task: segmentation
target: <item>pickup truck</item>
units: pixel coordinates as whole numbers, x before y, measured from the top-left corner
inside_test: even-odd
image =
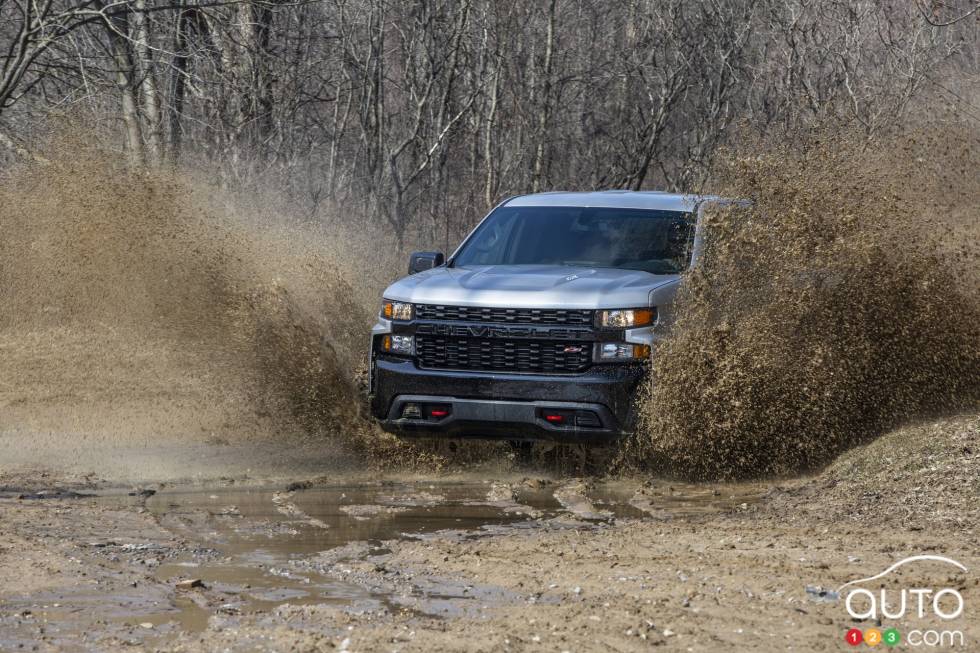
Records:
[[[410,257],[409,275],[388,286],[371,339],[369,385],[371,411],[384,430],[404,436],[505,439],[514,442],[542,440],[585,444],[608,443],[631,431],[635,422],[634,393],[647,372],[651,351],[671,320],[672,303],[682,275],[696,260],[702,247],[701,216],[706,205],[725,202],[719,198],[645,191],[603,191],[599,192],[547,192],[508,198],[493,209],[447,259],[440,252],[417,252]]]

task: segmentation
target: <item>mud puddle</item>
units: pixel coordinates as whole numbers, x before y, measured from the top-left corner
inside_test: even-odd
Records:
[[[486,498],[483,486],[457,486],[372,485],[319,488],[297,492],[261,488],[179,491],[162,492],[148,499],[145,505],[161,526],[196,545],[190,552],[158,564],[154,576],[160,581],[180,588],[181,581],[201,581],[201,586],[179,592],[173,608],[143,618],[154,626],[176,621],[183,630],[202,630],[213,612],[232,615],[266,612],[286,603],[294,605],[337,604],[356,610],[372,609],[391,604],[387,595],[344,580],[335,563],[353,558],[363,560],[386,553],[382,543],[444,530],[477,531],[489,526],[502,526],[525,520],[526,516],[477,500]],[[326,566],[305,564],[309,559],[328,551],[343,551],[344,556],[337,556]],[[433,587],[432,596],[438,601],[440,588]]]
[[[594,523],[618,519],[683,516],[720,511],[754,498],[753,488],[739,487],[736,494],[698,486],[631,488],[628,484],[594,486],[579,482],[532,481],[519,483],[380,483],[286,491],[265,488],[176,491],[161,492],[146,501],[146,506],[163,527],[201,546],[193,553],[159,565],[155,575],[160,581],[176,584],[182,580],[197,579],[206,587],[227,599],[217,610],[230,614],[270,610],[282,604],[343,604],[358,608],[393,607],[392,597],[382,587],[366,588],[363,582],[344,582],[343,561],[381,559],[386,552],[385,542],[452,531],[462,538],[488,536],[512,529],[550,526],[587,527]],[[434,580],[424,592],[434,607],[415,602],[421,612],[448,612],[443,600],[455,598],[471,599],[496,594],[491,588],[469,588],[465,596]],[[162,622],[176,617],[183,628],[202,628],[211,606],[184,600],[176,615],[167,611],[147,620]]]
[[[7,644],[23,644],[34,623],[43,619],[45,631],[63,644],[85,647],[84,633],[96,623],[123,642],[158,645],[184,633],[196,633],[216,625],[233,625],[242,619],[278,619],[283,611],[333,609],[355,614],[381,613],[447,617],[477,613],[489,607],[520,603],[523,598],[501,587],[464,582],[426,569],[400,568],[389,561],[390,548],[399,540],[451,537],[461,541],[492,537],[522,529],[529,532],[562,529],[601,529],[622,520],[670,519],[730,509],[758,498],[763,488],[744,485],[735,488],[621,483],[596,484],[580,480],[526,480],[514,482],[373,482],[291,490],[280,487],[166,487],[153,494],[102,493],[82,499],[99,514],[88,537],[76,543],[91,562],[135,575],[111,592],[92,590],[90,584],[6,604],[12,614],[27,615],[12,627]],[[107,528],[109,515],[135,514],[156,524],[153,531],[134,532]]]

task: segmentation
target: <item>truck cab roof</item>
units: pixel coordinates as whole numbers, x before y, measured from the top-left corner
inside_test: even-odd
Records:
[[[517,196],[504,201],[501,206],[515,207],[528,206],[553,206],[596,207],[643,209],[689,212],[694,210],[704,200],[717,199],[713,196],[669,193],[657,191],[606,190],[608,191],[574,192],[556,191]]]

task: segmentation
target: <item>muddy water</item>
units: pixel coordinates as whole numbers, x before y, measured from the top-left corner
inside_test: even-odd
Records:
[[[512,524],[527,520],[527,515],[485,502],[487,490],[482,485],[380,485],[334,487],[292,492],[264,488],[175,491],[157,494],[145,503],[163,527],[200,545],[189,553],[159,565],[155,575],[162,582],[176,583],[184,579],[199,579],[210,590],[228,598],[218,608],[219,613],[236,614],[266,611],[283,604],[346,604],[355,609],[377,607],[378,603],[388,604],[388,598],[302,564],[312,556],[356,543],[363,545],[352,549],[354,557],[362,559],[385,553],[383,541],[415,537],[448,529],[477,532],[487,526]],[[146,616],[144,620],[155,625],[177,620],[183,630],[203,629],[213,608],[179,597],[175,608]]]
[[[462,538],[489,535],[508,528],[532,528],[564,521],[570,528],[613,519],[678,516],[714,512],[755,499],[756,493],[752,486],[739,486],[734,494],[702,486],[656,486],[638,491],[626,485],[606,485],[598,488],[548,482],[512,485],[483,483],[382,483],[370,485],[326,487],[290,492],[265,488],[169,491],[152,496],[145,505],[165,528],[200,545],[195,551],[158,566],[156,577],[167,584],[194,577],[229,599],[218,610],[231,614],[269,610],[281,604],[340,603],[364,607],[391,603],[389,597],[324,574],[305,560],[322,552],[348,547],[350,558],[366,559],[385,554],[384,541],[423,537],[434,532],[457,531]],[[185,598],[170,610],[147,616],[145,620],[155,624],[176,620],[183,629],[204,628],[210,609]],[[433,603],[440,605],[440,588],[433,587]]]
[[[166,488],[148,497],[108,493],[89,499],[108,512],[135,511],[149,514],[161,529],[155,537],[93,537],[82,546],[108,564],[126,564],[147,574],[138,582],[110,594],[80,588],[48,597],[26,597],[22,604],[7,603],[13,614],[28,609],[45,622],[46,632],[65,645],[84,644],[84,633],[93,627],[117,633],[123,641],[158,646],[182,633],[200,632],[214,623],[232,623],[247,615],[271,615],[284,606],[327,605],[354,612],[383,610],[449,617],[522,600],[501,587],[479,585],[433,574],[431,570],[385,568],[392,541],[433,537],[481,538],[520,529],[600,529],[617,520],[669,519],[726,510],[757,499],[763,488],[750,485],[724,486],[618,483],[594,484],[582,481],[527,480],[519,482],[380,482],[317,487],[292,491],[279,487]],[[0,649],[29,641],[28,619],[0,638]],[[181,589],[184,581],[195,581],[196,587]]]

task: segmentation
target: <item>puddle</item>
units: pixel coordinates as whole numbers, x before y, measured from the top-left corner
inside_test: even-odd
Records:
[[[361,584],[343,582],[333,573],[322,573],[323,566],[296,564],[326,551],[337,551],[352,543],[364,543],[353,557],[363,559],[384,553],[382,541],[410,538],[441,531],[475,531],[527,521],[530,516],[487,501],[489,484],[378,484],[352,486],[322,487],[293,492],[262,488],[181,489],[165,490],[145,499],[145,505],[161,526],[197,546],[189,552],[155,564],[155,579],[172,586],[185,579],[201,579],[207,591],[193,589],[178,593],[176,602],[165,610],[140,614],[136,620],[158,626],[174,623],[183,631],[196,631],[205,628],[212,613],[236,615],[269,611],[283,604],[299,605],[332,604],[364,609],[382,606],[405,608],[406,599],[370,591]],[[449,598],[467,599],[479,594],[450,591],[445,595],[434,587],[428,593],[434,603]],[[101,497],[100,501],[108,503],[135,503],[131,497]],[[548,509],[561,507],[545,495],[540,503]],[[435,612],[450,612],[442,605]]]
[[[125,631],[138,642],[157,645],[178,633],[205,630],[210,621],[271,612],[283,606],[333,606],[342,610],[410,611],[435,616],[450,616],[522,599],[499,587],[469,585],[422,570],[407,583],[399,570],[385,569],[385,541],[424,538],[440,532],[463,538],[486,537],[520,528],[598,528],[621,519],[667,519],[729,509],[758,498],[762,486],[705,487],[662,483],[638,487],[635,482],[593,484],[575,480],[564,482],[386,482],[318,487],[294,491],[263,487],[168,488],[146,497],[108,494],[91,499],[107,507],[145,509],[174,537],[173,542],[91,542],[93,554],[114,562],[123,559],[146,569],[156,582],[153,588],[133,589],[132,596],[60,595],[60,605],[71,613],[46,613],[47,622],[74,621],[79,610],[98,609],[101,618]],[[179,581],[198,579],[204,586],[170,591]]]

